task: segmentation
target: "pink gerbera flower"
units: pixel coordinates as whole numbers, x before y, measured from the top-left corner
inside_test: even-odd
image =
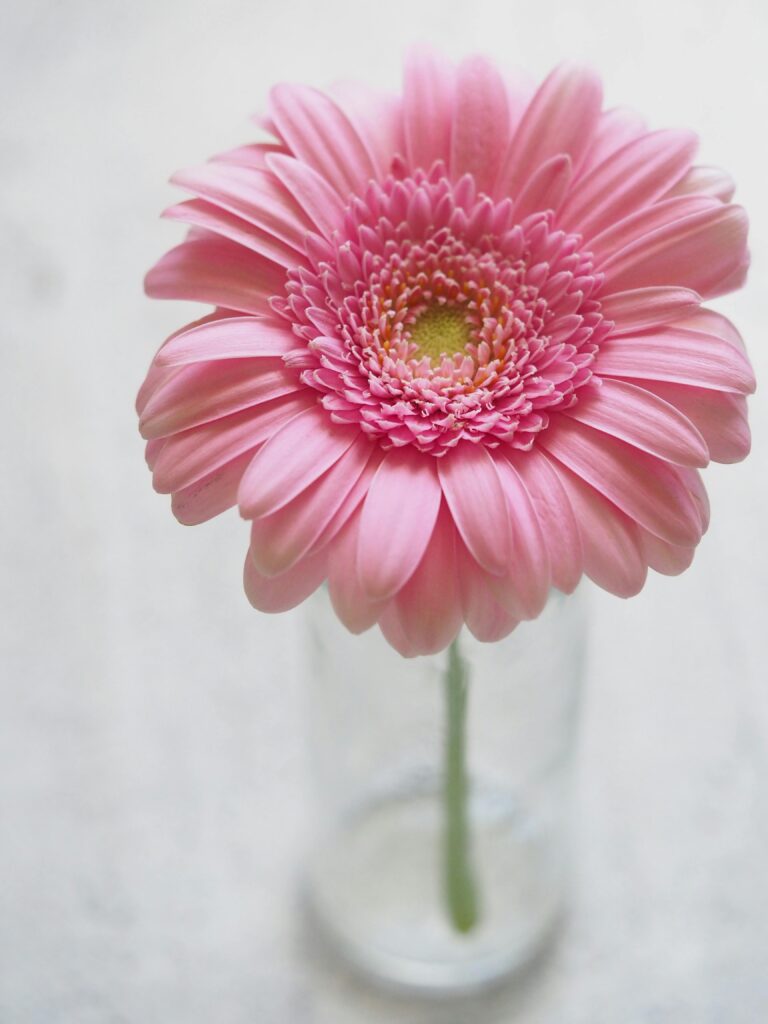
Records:
[[[328,95],[302,85],[274,88],[265,125],[276,141],[243,146],[172,179],[195,196],[165,214],[192,226],[188,239],[161,259],[146,278],[149,295],[212,303],[216,311],[173,335],[159,350],[138,398],[141,426],[157,491],[172,494],[174,514],[184,523],[199,523],[235,504],[252,523],[244,586],[253,606],[272,613],[297,605],[327,579],[336,612],[349,629],[359,632],[378,622],[387,639],[404,655],[434,652],[449,644],[464,623],[480,640],[496,640],[541,611],[552,585],[570,593],[583,573],[624,598],[641,590],[649,566],[670,575],[686,569],[708,522],[707,499],[697,470],[709,461],[736,462],[750,449],[745,397],[755,385],[740,337],[730,322],[700,303],[741,285],[747,270],[747,221],[726,174],[692,165],[697,141],[689,131],[648,131],[638,116],[621,109],[601,111],[601,85],[592,72],[568,66],[557,68],[532,95],[512,85],[485,59],[471,58],[456,70],[420,53],[406,67],[403,98],[371,94],[358,86]]]

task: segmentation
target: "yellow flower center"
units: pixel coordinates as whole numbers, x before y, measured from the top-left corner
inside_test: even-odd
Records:
[[[418,346],[419,354],[428,356],[430,359],[439,361],[443,356],[450,356],[464,351],[466,346],[471,340],[471,325],[467,322],[461,306],[433,303],[424,310],[413,325],[409,328],[412,341]]]

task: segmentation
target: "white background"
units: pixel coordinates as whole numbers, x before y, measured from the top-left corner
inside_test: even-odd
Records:
[[[192,531],[179,526],[149,484],[131,403],[155,346],[195,310],[143,299],[142,273],[181,233],[156,217],[176,196],[164,183],[172,171],[251,138],[249,120],[273,81],[358,78],[396,87],[404,48],[415,39],[428,40],[454,57],[478,49],[540,76],[564,56],[587,59],[604,73],[608,102],[636,106],[654,126],[685,125],[701,132],[703,159],[729,168],[753,220],[753,270],[747,290],[721,305],[744,330],[760,380],[768,381],[768,177],[768,8],[761,2],[580,2],[299,2],[164,0],[5,3],[0,14],[0,357],[1,363],[0,578],[0,1020],[5,1024],[342,1024],[372,1021],[554,1024],[760,1024],[768,1018],[768,812],[766,657],[768,415],[763,391],[753,400],[754,454],[744,465],[707,470],[714,519],[693,567],[682,579],[654,578],[631,603],[594,594],[589,688],[580,763],[578,888],[571,916],[555,952],[525,984],[476,1003],[435,1008],[370,993],[326,961],[303,934],[291,902],[303,820],[297,614],[267,620],[250,610],[239,586],[247,529],[233,514]]]

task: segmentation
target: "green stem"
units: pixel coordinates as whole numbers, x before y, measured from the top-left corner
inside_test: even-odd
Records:
[[[468,933],[478,921],[477,896],[470,854],[470,833],[468,813],[468,784],[466,766],[466,713],[468,686],[468,673],[456,639],[449,648],[447,669],[445,675],[445,691],[447,715],[444,774],[444,889],[450,921],[459,932]]]

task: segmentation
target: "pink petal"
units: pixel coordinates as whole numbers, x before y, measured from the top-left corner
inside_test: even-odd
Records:
[[[565,593],[571,593],[577,585],[583,572],[583,555],[580,535],[572,507],[562,483],[561,477],[543,453],[535,447],[531,451],[515,456],[512,462],[530,497],[534,512],[541,526],[542,535],[548,551],[553,585]]]
[[[385,606],[378,619],[381,632],[388,643],[393,648],[404,658],[414,658],[420,653],[411,642],[406,632],[401,614],[395,600],[391,599]]]
[[[549,159],[537,169],[525,184],[515,204],[514,211],[518,223],[530,214],[541,211],[558,209],[567,191],[572,175],[572,164],[569,156],[561,154]]]
[[[637,112],[629,108],[617,107],[601,112],[588,148],[583,157],[579,177],[585,176],[615,153],[619,152],[627,143],[647,133],[646,123]]]
[[[564,411],[564,415],[627,442],[637,448],[676,464],[698,467],[705,466],[709,461],[706,443],[697,429],[685,415],[655,395],[630,383],[605,378],[599,385],[587,385],[579,391],[577,404]]]
[[[480,642],[494,642],[507,636],[518,624],[518,619],[496,600],[491,582],[498,577],[492,577],[481,568],[467,550],[464,544],[457,537],[456,546],[456,554],[460,589],[464,619],[469,630]]]
[[[199,167],[183,170],[173,175],[171,182],[272,235],[300,253],[303,253],[303,240],[311,225],[299,206],[269,170],[259,170],[217,163],[208,163]],[[278,153],[265,155],[265,160],[288,158]]]
[[[251,143],[228,150],[217,154],[211,158],[211,162],[228,164],[262,170],[266,170],[266,156],[271,153],[280,152],[286,152],[285,147],[277,143]]]
[[[394,599],[409,651],[419,655],[433,654],[445,649],[457,635],[462,625],[462,608],[457,573],[455,549],[455,529],[447,508],[443,505],[439,514],[431,537],[419,565],[404,585],[396,594]],[[382,617],[382,629],[386,628]]]
[[[233,315],[231,311],[225,310],[217,310],[213,313],[208,314],[179,328],[168,337],[158,351],[138,392],[135,405],[137,413],[141,416],[148,401],[158,388],[178,372],[178,368],[172,367],[158,366],[156,361],[159,354],[165,346],[178,336],[196,327],[206,324],[222,322]]]
[[[649,567],[664,575],[673,576],[679,575],[689,567],[692,562],[695,551],[695,547],[680,547],[669,544],[641,528],[640,530],[641,548]]]
[[[558,226],[569,231],[578,231],[587,241],[619,220],[663,196],[670,186],[680,179],[691,164],[697,145],[696,135],[684,131],[664,130],[647,134],[631,141],[578,181],[558,217]]]
[[[173,366],[208,361],[268,357],[278,358],[304,345],[284,323],[260,317],[232,317],[194,326],[178,333],[164,345],[155,359],[159,366]]]
[[[715,310],[702,307],[687,313],[676,320],[673,326],[712,335],[728,342],[746,356],[746,349],[744,341],[739,331],[729,319]]]
[[[220,362],[191,364],[182,368],[159,387],[145,405],[140,421],[140,431],[145,438],[167,436],[297,391],[303,387],[295,373],[288,371],[280,359],[233,359]]]
[[[697,293],[688,289],[669,286],[659,286],[635,289],[600,297],[601,313],[607,319],[616,322],[611,335],[634,333],[642,329],[670,322],[695,311],[700,306],[701,298]]]
[[[273,313],[269,303],[271,297],[282,293],[285,283],[285,270],[259,255],[224,239],[212,237],[189,240],[172,249],[162,257],[148,273],[145,279],[145,290],[149,297],[198,301],[253,314],[269,316]]]
[[[666,229],[673,223],[681,222],[691,216],[719,209],[721,205],[709,198],[696,196],[680,196],[661,200],[651,205],[629,213],[589,241],[589,248],[598,266],[631,245],[653,235],[657,230]],[[602,291],[624,290],[611,288]],[[681,284],[675,280],[674,285]]]
[[[701,434],[708,448],[711,459],[721,463],[734,463],[742,460],[750,453],[751,437],[747,417],[747,401],[740,395],[658,381],[638,380],[637,384],[652,392],[676,408],[692,422]]]
[[[271,577],[287,570],[309,551],[332,520],[361,475],[375,446],[362,434],[357,439],[326,472],[285,506],[267,516],[253,520],[251,532],[251,553],[259,572]]]
[[[699,471],[688,467],[676,467],[676,471],[682,484],[686,488],[698,514],[702,536],[708,530],[710,519],[710,502]]]
[[[592,369],[599,375],[664,381],[744,394],[751,393],[755,388],[754,374],[745,355],[727,341],[713,335],[668,325],[635,336],[611,337],[602,344]]]
[[[341,81],[334,84],[330,90],[336,101],[347,116],[365,145],[373,160],[376,179],[380,181],[390,173],[394,157],[405,153],[403,126],[402,101],[400,97],[370,89],[358,82]]]
[[[509,144],[509,115],[506,87],[496,68],[485,58],[477,56],[465,60],[458,68],[456,79],[456,94],[452,125],[450,171],[453,179],[457,180],[465,173],[472,173],[478,191],[491,194],[501,163]]]
[[[165,210],[162,217],[188,224],[220,236],[257,253],[285,268],[294,268],[301,258],[297,250],[263,230],[205,200],[193,199],[175,205]]]
[[[155,392],[180,371],[175,367],[160,367],[153,361],[137,394],[135,406],[137,413],[141,416],[147,403]]]
[[[662,539],[681,546],[694,546],[700,538],[700,521],[690,497],[674,467],[625,443],[566,417],[561,417],[538,439],[548,452],[606,497],[631,518]]]
[[[145,460],[150,470],[153,470],[160,453],[166,442],[165,438],[149,440],[145,446]]]
[[[507,569],[509,554],[509,516],[505,494],[500,482],[495,462],[485,446],[464,443],[437,461],[440,484],[458,530],[474,558],[492,574],[503,575]]]
[[[735,191],[735,184],[732,178],[724,171],[719,168],[703,166],[693,166],[682,179],[669,190],[668,196],[699,195],[708,196],[728,203],[732,198]]]
[[[540,522],[530,496],[520,476],[507,459],[502,456],[496,458],[495,462],[503,490],[509,506],[509,519],[511,530],[510,554],[504,582],[497,587],[492,584],[496,598],[510,611],[520,618],[535,618],[542,610],[547,600],[552,582],[548,549]]]
[[[647,563],[642,549],[640,530],[636,523],[584,481],[560,464],[553,463],[574,510],[582,541],[585,573],[600,587],[620,597],[627,598],[640,592],[647,576]]]
[[[404,79],[403,110],[406,153],[411,172],[419,168],[428,171],[435,160],[443,160],[447,164],[450,157],[451,145],[451,129],[454,99],[454,73],[449,66],[430,51],[415,49],[410,52],[406,62]]]
[[[227,417],[204,424],[168,438],[157,459],[154,469],[153,486],[162,494],[183,489],[240,455],[257,447],[280,426],[298,413],[314,404],[316,400],[303,392],[251,408]]]
[[[386,601],[372,601],[361,586],[357,570],[357,559],[361,515],[359,511],[352,515],[347,523],[329,547],[329,591],[334,610],[338,617],[348,630],[355,634],[361,633],[370,628],[378,620]]]
[[[278,154],[267,158],[269,167],[286,187],[301,206],[313,224],[325,237],[332,237],[334,231],[343,229],[345,208],[337,194],[319,174],[310,167],[293,158]]]
[[[252,452],[248,451],[203,477],[187,487],[175,492],[172,497],[172,511],[179,522],[185,525],[196,525],[204,522],[227,510],[236,504],[238,486],[243,473],[252,457]]]
[[[339,506],[335,514],[328,522],[311,547],[310,553],[320,549],[327,544],[331,544],[350,518],[358,509],[368,492],[373,478],[384,456],[384,452],[379,446],[374,445],[362,472]]]
[[[534,96],[513,137],[497,183],[497,192],[502,195],[518,196],[524,183],[538,167],[552,157],[561,154],[568,154],[576,167],[589,145],[599,117],[603,91],[599,79],[589,71],[572,65],[561,65],[548,76]]]
[[[423,555],[432,533],[439,509],[441,491],[435,468],[435,459],[415,452],[409,447],[387,451],[374,477],[362,508],[357,559],[357,568],[362,588],[371,600],[382,600],[394,594],[412,575]]]
[[[260,109],[253,112],[250,119],[258,126],[261,131],[266,133],[274,139],[279,139],[279,133],[273,120],[269,114]]]
[[[507,102],[509,110],[509,139],[513,137],[540,83],[532,75],[519,68],[504,68],[504,77],[507,93]]]
[[[315,404],[277,430],[256,454],[243,477],[238,499],[243,518],[255,518],[268,515],[282,508],[328,470],[350,447],[359,435],[357,428],[337,426],[323,408]]]
[[[280,575],[269,577],[259,573],[249,552],[246,556],[244,571],[244,588],[249,601],[253,607],[262,612],[275,613],[287,611],[297,606],[313,593],[325,579],[327,572],[327,553],[323,551],[302,560]]]
[[[705,210],[659,228],[648,235],[638,239],[607,260],[600,268],[605,274],[605,291],[614,291],[673,282],[696,291],[705,298],[715,297],[739,285],[746,275],[748,260],[746,245],[748,223],[745,211],[739,206],[719,206],[713,209]]]
[[[374,165],[368,150],[357,132],[341,109],[329,96],[307,86],[283,84],[273,88],[270,97],[270,109],[279,134],[299,160],[311,167],[336,190],[341,199],[346,201],[350,193],[360,193],[375,175]]]

